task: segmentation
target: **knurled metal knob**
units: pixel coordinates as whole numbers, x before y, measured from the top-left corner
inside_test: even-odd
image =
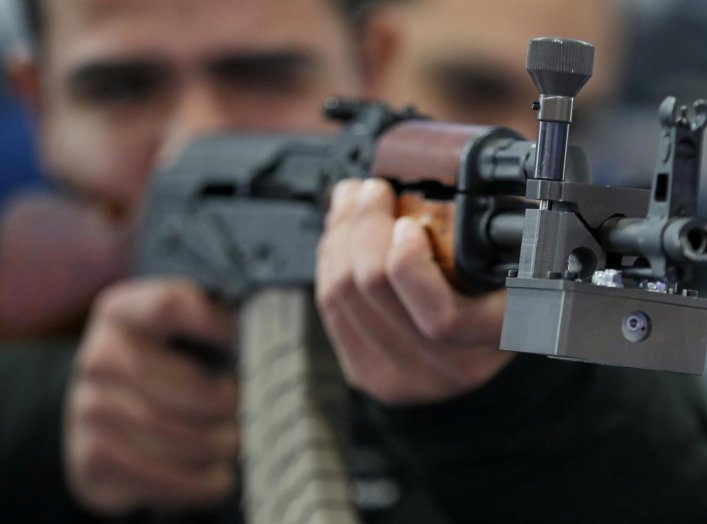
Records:
[[[594,47],[590,44],[579,40],[553,37],[543,37],[530,40],[527,58],[527,69],[540,94],[546,96],[554,96],[575,97],[592,75],[594,59]]]

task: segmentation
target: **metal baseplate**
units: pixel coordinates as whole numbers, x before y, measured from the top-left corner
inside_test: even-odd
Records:
[[[703,374],[707,346],[707,300],[693,296],[651,292],[641,289],[603,287],[580,281],[509,277],[506,283],[508,295],[500,347],[504,350],[534,353],[560,358],[600,364],[695,374]]]

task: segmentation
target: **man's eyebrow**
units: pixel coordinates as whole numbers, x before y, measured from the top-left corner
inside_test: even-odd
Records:
[[[434,83],[439,85],[449,94],[453,96],[459,101],[469,97],[469,101],[488,102],[506,99],[517,93],[522,87],[516,86],[512,78],[501,69],[489,64],[468,60],[452,60],[437,62],[429,65],[425,72]]]
[[[232,53],[224,52],[213,57],[207,61],[207,70],[213,74],[224,75],[246,76],[253,74],[297,74],[311,72],[317,69],[321,61],[313,54],[306,51],[296,51],[257,51]]]
[[[68,82],[73,87],[81,87],[96,81],[133,77],[148,80],[156,80],[170,75],[170,69],[157,60],[141,59],[95,59],[78,65],[68,72]]]

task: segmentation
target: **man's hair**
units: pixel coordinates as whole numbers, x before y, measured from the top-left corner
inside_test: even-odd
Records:
[[[346,22],[357,32],[361,32],[365,27],[372,8],[377,4],[382,3],[382,0],[329,0],[342,14]],[[48,0],[21,0],[26,19],[27,27],[34,42],[39,43],[42,41],[46,27],[46,23],[44,9],[42,3]]]

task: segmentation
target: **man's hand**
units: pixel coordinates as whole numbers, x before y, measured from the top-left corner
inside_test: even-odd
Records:
[[[66,409],[64,442],[70,488],[79,501],[92,510],[107,514],[120,514],[144,507],[165,510],[201,507],[218,502],[233,486],[233,461],[237,452],[239,436],[236,421],[238,390],[234,375],[209,376],[196,361],[169,347],[168,341],[177,335],[229,348],[233,334],[232,313],[213,304],[195,287],[185,282],[149,280],[116,285],[99,296],[75,364]]]
[[[408,218],[394,219],[395,199],[391,186],[380,180],[355,181],[347,179],[336,187],[324,235],[320,244],[317,274],[317,301],[327,330],[337,352],[344,373],[350,384],[387,404],[398,405],[439,401],[483,385],[508,363],[513,356],[498,349],[506,292],[497,292],[477,297],[466,297],[455,291],[446,280],[434,260],[429,240],[423,228]]]

